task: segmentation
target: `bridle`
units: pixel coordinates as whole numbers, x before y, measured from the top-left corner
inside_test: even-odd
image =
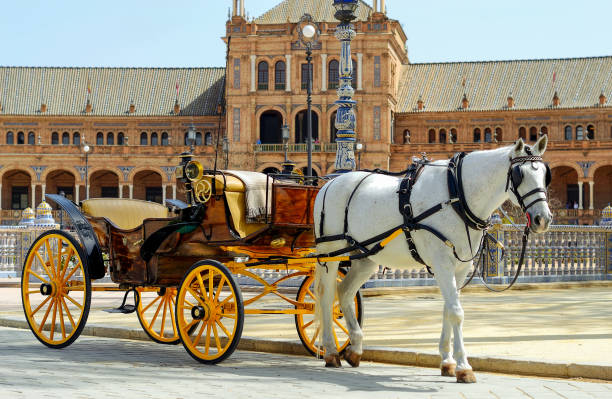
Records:
[[[551,181],[551,171],[549,166],[543,160],[541,156],[531,155],[531,151],[527,148],[526,149],[529,155],[525,156],[516,157],[510,160],[510,165],[508,170],[508,174],[506,186],[506,191],[510,190],[514,195],[522,210],[524,212],[528,215],[527,210],[532,206],[539,202],[547,201],[548,196],[547,191]],[[521,168],[527,162],[535,163],[536,162],[543,163],[546,169],[545,188],[538,187],[522,195],[518,192],[518,188],[521,184],[523,180],[523,172]],[[537,193],[544,193],[543,197],[540,196],[525,206],[525,199]],[[530,216],[527,216],[529,221]]]

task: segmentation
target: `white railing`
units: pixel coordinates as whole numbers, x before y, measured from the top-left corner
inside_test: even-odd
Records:
[[[28,251],[30,247],[37,237],[46,231],[54,227],[14,226],[0,226],[0,277],[19,277]]]

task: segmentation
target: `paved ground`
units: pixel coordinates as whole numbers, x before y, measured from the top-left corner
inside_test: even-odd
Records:
[[[567,362],[612,366],[612,285],[566,289],[526,290],[512,290],[501,294],[486,292],[464,292],[462,298],[465,311],[464,335],[468,354],[516,359],[536,359],[540,361]],[[428,352],[437,352],[441,324],[442,300],[438,292],[415,291],[410,293],[364,298],[365,310],[365,345],[408,348]],[[243,337],[278,338],[299,342],[292,316],[282,315],[246,316]],[[94,292],[88,324],[141,328],[135,315],[108,314],[100,310],[118,306],[123,293]],[[23,317],[19,288],[0,288],[0,316]],[[257,306],[264,307],[278,305],[278,301],[270,299],[257,302]],[[244,293],[245,298],[253,294]]]
[[[315,358],[238,351],[221,365],[209,366],[198,364],[179,348],[138,341],[83,337],[70,347],[62,350],[45,349],[27,330],[0,328],[0,340],[3,344],[0,353],[0,398],[123,398],[127,397],[158,398],[218,397],[225,398],[322,398],[340,397],[361,398],[489,398],[493,399],[530,398],[572,398],[612,398],[612,384],[565,380],[525,378],[478,373],[479,383],[467,385],[454,383],[454,379],[439,376],[438,370],[363,362],[360,368],[325,369]]]

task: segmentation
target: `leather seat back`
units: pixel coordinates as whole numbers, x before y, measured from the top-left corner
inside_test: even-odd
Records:
[[[103,198],[86,200],[82,202],[82,211],[87,215],[94,217],[104,217],[121,230],[130,230],[141,226],[145,219],[154,218],[168,218],[168,209],[164,206],[157,203],[139,200],[129,199]]]

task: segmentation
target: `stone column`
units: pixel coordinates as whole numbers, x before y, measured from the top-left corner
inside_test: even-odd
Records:
[[[287,54],[286,56],[285,54],[286,62],[286,86],[285,91],[287,92],[291,92],[291,67],[292,69],[291,62],[291,54]]]
[[[36,185],[35,184],[31,184],[31,206],[34,211],[36,209],[35,202],[35,189]]]
[[[378,12],[379,11],[378,6],[378,0],[373,0],[373,6],[374,12]]]
[[[42,187],[41,196],[41,202],[44,202],[45,201],[46,185],[47,184],[42,184],[41,187]]]
[[[255,93],[256,89],[256,55],[252,55],[250,56],[251,66],[251,84],[250,91]]]
[[[123,184],[120,183],[118,189],[119,189],[118,192],[119,198],[123,198]]]
[[[357,90],[361,90],[363,89],[362,85],[363,79],[362,81],[363,63],[363,53],[357,53]]]
[[[80,198],[79,194],[80,194],[79,190],[80,186],[79,184],[75,184],[75,187],[74,194],[75,192],[74,201],[77,205],[78,204],[80,200]]]
[[[133,184],[129,184],[129,198],[132,199],[133,199]]]
[[[237,4],[237,0],[233,0],[233,5],[232,16],[236,16],[237,15],[237,11],[238,7]]]
[[[243,16],[241,17],[246,18],[245,9],[245,0],[239,0],[240,2],[240,16]]]
[[[90,192],[91,184],[89,184],[87,185],[86,194],[86,199],[89,199],[90,197]]]
[[[589,188],[590,200],[590,204],[589,209],[592,210],[594,209],[594,181],[589,181]]]
[[[172,198],[175,199],[176,199],[176,184],[172,184]]]
[[[321,83],[321,91],[327,91],[327,54],[321,54]]]
[[[385,0],[380,0],[380,12],[385,13],[386,13]]]
[[[165,204],[166,200],[166,189],[167,185],[166,184],[162,184],[162,204]]]
[[[583,208],[583,182],[581,181],[578,182],[579,190],[579,207],[578,209],[582,210]]]

